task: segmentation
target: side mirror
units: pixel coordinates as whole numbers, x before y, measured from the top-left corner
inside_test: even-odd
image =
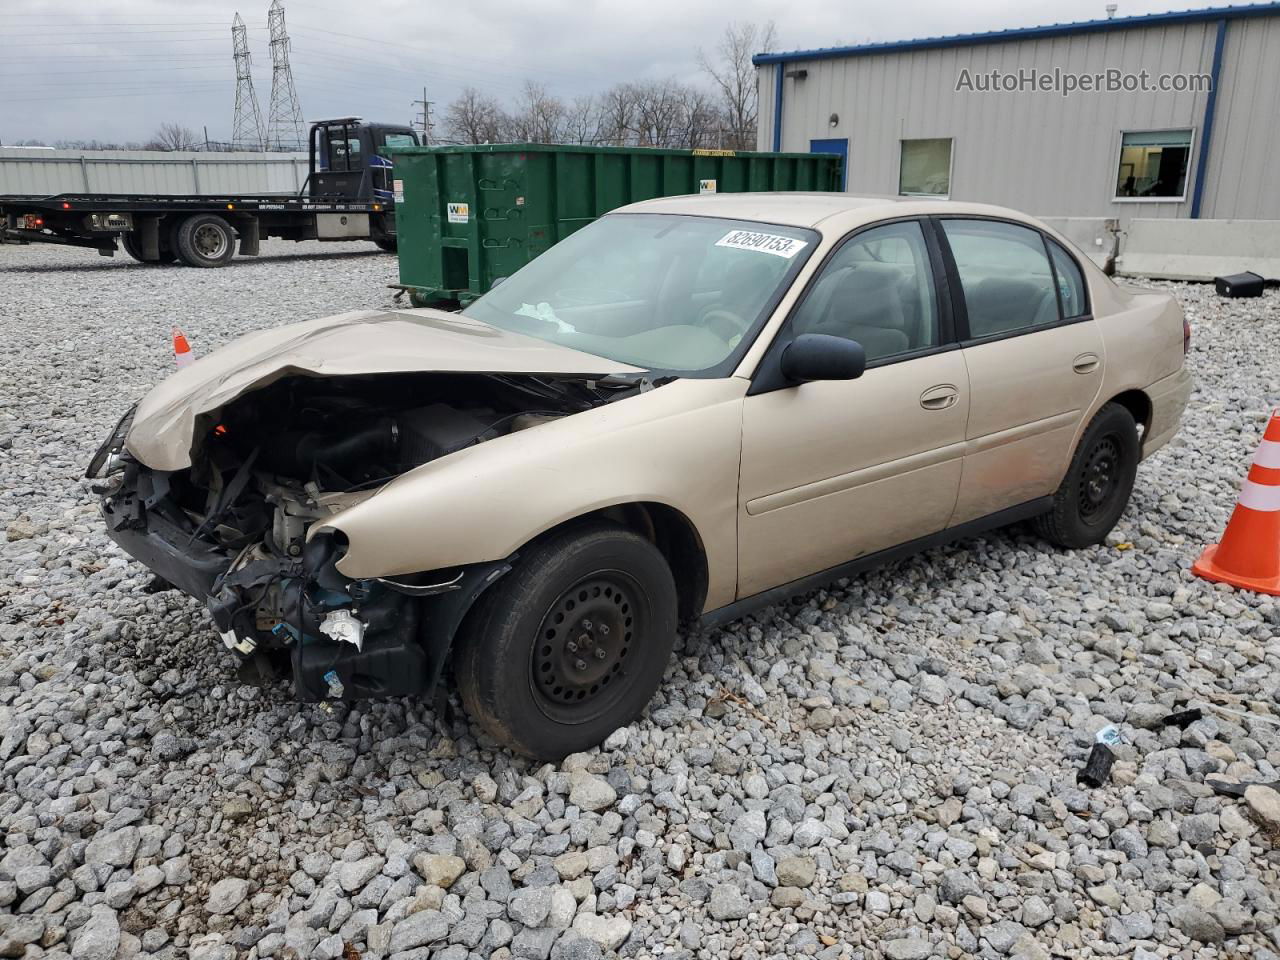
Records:
[[[792,383],[828,380],[852,380],[860,377],[865,370],[866,360],[865,349],[857,341],[832,335],[808,333],[799,335],[784,348],[780,360],[781,373]]]

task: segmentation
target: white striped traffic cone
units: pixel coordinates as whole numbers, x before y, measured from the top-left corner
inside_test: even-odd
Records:
[[[174,354],[177,367],[182,368],[190,365],[196,358],[184,334],[178,327],[174,326],[172,332]]]
[[[1265,594],[1280,595],[1280,410],[1275,410],[1272,416],[1243,485],[1237,505],[1219,544],[1208,547],[1192,567],[1192,572],[1202,578]]]

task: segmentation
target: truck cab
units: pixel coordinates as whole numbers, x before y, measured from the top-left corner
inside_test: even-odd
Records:
[[[365,122],[357,117],[317,121],[312,124],[309,141],[310,165],[307,193],[313,199],[335,200],[340,199],[379,201],[391,206],[394,202],[391,160],[379,152],[386,147],[416,146],[419,142],[417,132],[406,126]]]

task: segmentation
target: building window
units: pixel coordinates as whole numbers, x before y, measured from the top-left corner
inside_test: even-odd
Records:
[[[950,181],[952,142],[951,138],[901,140],[899,195],[948,196],[950,192]]]
[[[1122,137],[1115,200],[1184,200],[1192,139],[1192,130],[1178,130],[1123,133]]]

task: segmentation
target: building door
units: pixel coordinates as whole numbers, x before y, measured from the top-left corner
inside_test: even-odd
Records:
[[[841,158],[841,173],[840,190],[847,190],[848,172],[848,146],[849,142],[847,138],[837,139],[815,139],[810,141],[810,153],[831,153],[838,154]]]

